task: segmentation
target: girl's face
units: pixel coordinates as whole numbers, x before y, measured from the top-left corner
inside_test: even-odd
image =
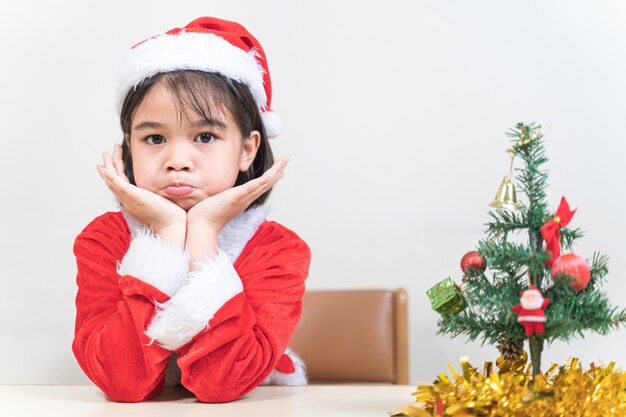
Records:
[[[167,89],[157,83],[133,114],[129,143],[136,186],[153,192],[188,210],[200,201],[234,186],[239,171],[246,171],[253,161],[260,142],[260,134],[254,130],[249,137],[243,138],[229,112],[212,110],[212,120],[207,120],[191,111],[188,112],[189,117],[181,116],[180,112]]]

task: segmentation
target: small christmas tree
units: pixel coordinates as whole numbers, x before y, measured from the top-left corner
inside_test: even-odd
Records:
[[[486,237],[479,242],[477,252],[470,252],[462,259],[463,283],[460,289],[450,279],[429,290],[433,307],[442,314],[438,323],[440,332],[456,336],[464,334],[471,340],[482,339],[483,343],[497,344],[502,354],[501,363],[525,362],[523,347],[524,341],[528,340],[534,376],[541,372],[541,356],[544,344],[558,339],[567,340],[588,330],[603,334],[616,327],[626,324],[626,310],[619,310],[611,305],[602,290],[603,279],[608,273],[607,256],[597,253],[592,254],[589,267],[584,259],[572,253],[561,254],[561,249],[571,252],[576,241],[584,235],[580,229],[565,227],[574,215],[564,198],[556,213],[549,210],[546,193],[548,175],[543,168],[547,161],[540,126],[519,124],[507,135],[512,139],[510,173],[504,180],[493,206],[498,207],[489,213],[491,220],[487,225]],[[511,179],[515,158],[523,161],[523,167],[515,169],[517,189],[527,197],[518,202]],[[525,308],[524,297],[538,302],[531,309]]]

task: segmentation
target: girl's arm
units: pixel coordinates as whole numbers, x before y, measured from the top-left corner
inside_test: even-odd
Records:
[[[135,241],[131,244],[126,222],[120,213],[108,213],[96,219],[77,237],[74,248],[78,266],[77,283],[79,288],[76,300],[77,310],[75,336],[72,347],[78,362],[85,373],[105,394],[117,401],[134,402],[145,400],[159,394],[163,387],[164,372],[171,352],[153,343],[144,333],[155,312],[155,303],[164,303],[170,298],[164,291],[170,292],[174,286],[158,288],[131,275],[117,274],[118,261],[123,260],[120,267],[133,271],[133,265],[125,265],[126,255],[136,252]],[[187,271],[179,271],[178,276],[185,276]]]
[[[289,343],[301,313],[304,284],[310,261],[310,249],[296,234],[273,222],[266,222],[258,229],[233,266],[228,258],[222,252],[213,260],[202,262],[199,269],[192,272],[185,285],[163,307],[149,327],[147,333],[159,343],[179,352],[178,364],[182,371],[182,383],[203,402],[224,402],[234,400],[262,383],[272,371]]]

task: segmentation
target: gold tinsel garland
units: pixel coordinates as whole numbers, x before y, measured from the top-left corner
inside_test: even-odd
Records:
[[[513,364],[498,372],[492,371],[492,364],[487,362],[483,370],[479,371],[468,363],[467,358],[461,358],[462,374],[457,373],[450,365],[452,379],[442,372],[433,384],[418,386],[414,394],[415,402],[389,414],[423,417],[441,416],[524,417],[626,417],[626,374],[612,362],[605,366],[590,365],[590,369],[584,371],[577,358],[570,358],[565,365],[552,364],[547,371],[533,378],[530,364]]]

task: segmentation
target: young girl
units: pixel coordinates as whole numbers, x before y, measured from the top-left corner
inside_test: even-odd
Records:
[[[271,84],[264,52],[256,39],[238,24],[213,18],[200,18],[183,27],[148,39],[134,46],[127,56],[120,79],[119,99],[123,144],[104,156],[98,171],[121,205],[121,212],[110,212],[96,218],[77,237],[74,248],[78,269],[77,313],[73,351],[83,371],[110,399],[137,403],[160,394],[165,384],[181,384],[205,402],[224,402],[236,399],[262,383],[305,384],[304,365],[292,353],[284,354],[298,321],[310,257],[309,247],[293,232],[275,222],[266,221],[267,207],[265,203],[273,185],[283,176],[287,158],[274,162],[267,138],[278,135],[278,117],[271,112]]]

